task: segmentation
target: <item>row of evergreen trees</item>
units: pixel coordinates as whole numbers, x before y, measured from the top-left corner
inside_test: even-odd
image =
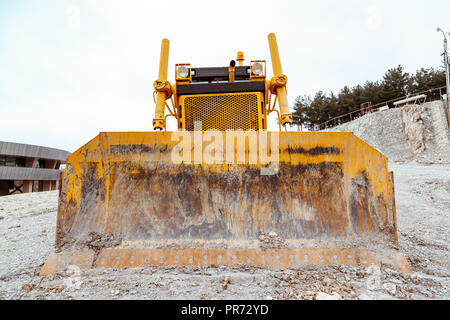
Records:
[[[374,105],[379,103],[439,87],[445,86],[445,71],[432,68],[426,69],[422,68],[412,75],[406,73],[400,64],[398,67],[390,69],[386,72],[381,81],[367,81],[363,86],[359,85],[351,88],[347,86],[341,89],[337,95],[332,92],[328,95],[322,91],[317,92],[312,100],[310,96],[304,95],[299,95],[295,101],[293,116],[294,125],[311,130],[316,126],[334,118],[360,109],[360,104],[370,101]],[[428,100],[439,99],[439,91],[426,92]],[[329,124],[330,126],[346,122],[350,120],[350,115],[336,120]],[[352,118],[360,116],[360,113],[352,114]],[[393,108],[392,102],[388,105]]]

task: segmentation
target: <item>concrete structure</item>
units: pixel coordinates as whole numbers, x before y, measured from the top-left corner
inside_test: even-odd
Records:
[[[57,189],[60,176],[60,165],[64,164],[70,153],[66,151],[57,149],[38,146],[0,141],[0,196],[16,193],[24,193],[40,191],[48,191]]]

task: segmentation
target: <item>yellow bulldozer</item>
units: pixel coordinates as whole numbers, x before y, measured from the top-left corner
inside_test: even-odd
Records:
[[[155,115],[152,132],[103,132],[70,155],[61,178],[54,253],[48,258],[41,271],[41,275],[62,271],[72,264],[82,269],[157,266],[237,266],[241,265],[280,269],[308,265],[340,265],[367,266],[384,263],[402,271],[409,271],[409,264],[397,248],[397,234],[393,178],[384,155],[351,133],[282,131],[282,127],[292,123],[286,92],[287,77],[283,74],[275,35],[271,32],[268,36],[273,73],[273,77],[267,78],[265,60],[254,60],[245,66],[242,51],[226,67],[192,67],[187,63],[175,65],[175,85],[167,81],[168,70],[169,40],[162,40],[158,80],[154,84]],[[279,131],[267,132],[268,114],[277,113]],[[166,131],[167,116],[176,118],[178,131]]]

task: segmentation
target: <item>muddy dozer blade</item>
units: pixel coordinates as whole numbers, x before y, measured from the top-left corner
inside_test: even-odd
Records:
[[[235,135],[221,132],[127,132],[123,133],[102,133],[69,156],[61,182],[56,232],[55,253],[50,256],[41,271],[42,275],[60,271],[70,265],[76,265],[82,268],[160,265],[166,266],[245,265],[273,268],[284,268],[305,265],[319,265],[342,264],[366,266],[383,263],[403,271],[410,271],[404,256],[396,250],[397,240],[393,176],[388,170],[386,157],[351,133],[307,132],[249,132],[246,139],[234,138],[245,136],[242,132]]]

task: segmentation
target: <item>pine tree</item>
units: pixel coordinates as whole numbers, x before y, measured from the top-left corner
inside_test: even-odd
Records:
[[[334,120],[326,125],[331,126],[336,125],[351,120],[355,115],[336,119],[335,118],[360,109],[360,103],[370,102],[374,105],[385,101],[399,98],[422,91],[445,86],[445,74],[443,70],[431,68],[427,69],[422,68],[413,75],[406,73],[400,64],[398,67],[390,69],[386,72],[381,81],[367,81],[363,86],[359,85],[352,88],[344,86],[336,96],[332,91],[328,95],[321,91],[317,92],[312,100],[308,95],[300,96],[296,99],[294,107],[293,120],[294,124],[311,129],[329,120]],[[431,93],[427,92],[428,99],[439,99],[439,91]],[[392,101],[389,105],[393,106]]]
[[[398,98],[400,97],[407,96],[409,92],[407,88],[411,86],[411,79],[408,73],[405,73],[403,68],[400,64],[397,68],[393,68],[388,70],[383,77],[382,88],[381,95],[380,93],[381,98],[385,101]]]
[[[374,82],[370,81],[367,81],[364,86],[363,88],[363,92],[362,97],[365,103],[366,102],[372,102],[372,104],[376,104],[382,102],[382,100],[380,96],[381,92],[381,86],[378,81]]]
[[[308,113],[310,106],[311,102],[311,98],[306,95],[302,95],[304,96],[298,96],[295,101],[294,105],[293,120],[293,124],[301,127],[310,125],[309,115]]]
[[[422,68],[416,71],[416,73],[412,79],[411,84],[410,82],[409,92],[416,93],[426,91],[434,88],[441,87],[445,86],[445,74],[444,70],[437,70],[433,68],[426,69]],[[439,92],[438,91],[434,92],[430,92],[426,93],[429,100],[430,99],[434,99],[439,98]]]

